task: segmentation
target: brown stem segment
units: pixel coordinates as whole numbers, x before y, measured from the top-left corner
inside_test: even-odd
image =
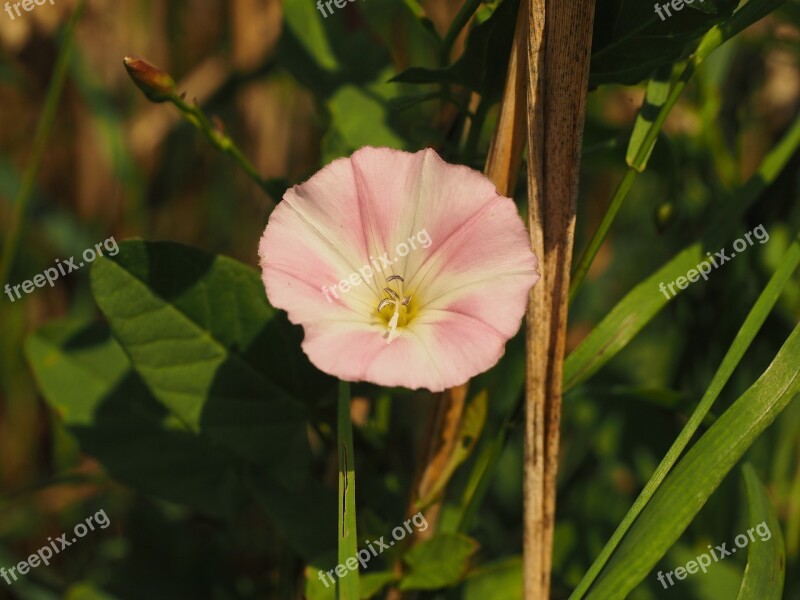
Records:
[[[525,0],[521,3],[514,43],[510,58],[504,94],[484,173],[495,185],[500,194],[512,197],[520,170],[525,142],[526,95],[526,26],[527,4]],[[466,402],[467,384],[448,390],[435,398],[426,436],[426,447],[423,451],[408,512],[410,517],[415,510],[414,505],[427,481],[433,481],[454,450],[453,445],[461,420]],[[425,511],[426,520],[431,524],[437,522],[441,503],[437,502]],[[404,596],[394,588],[387,596],[387,600],[399,600]],[[401,565],[395,565],[395,573],[401,574]],[[430,535],[435,529],[435,525],[427,529]]]
[[[529,152],[528,175],[529,225],[533,250],[540,259],[541,281],[532,289],[528,314],[524,492],[525,500],[524,535],[524,560],[525,598],[529,600],[548,600],[550,593],[551,557],[555,516],[563,360],[565,348],[569,280],[572,252],[581,144],[585,114],[594,7],[594,0],[529,0],[528,33],[528,136]]]

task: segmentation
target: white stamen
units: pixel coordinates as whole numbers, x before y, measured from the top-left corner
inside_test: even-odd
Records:
[[[399,317],[399,312],[395,304],[395,310],[392,317],[388,323],[389,333],[387,339],[387,345],[392,342],[395,338],[399,336],[397,329],[397,325]]]

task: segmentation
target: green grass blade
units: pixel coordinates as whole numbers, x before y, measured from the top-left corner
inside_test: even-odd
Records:
[[[350,411],[350,384],[340,380],[339,385],[338,410],[339,502],[338,545],[338,563],[349,568],[348,561],[355,562],[357,553],[355,490],[355,469],[352,425]],[[337,578],[336,582],[337,600],[359,600],[359,577],[357,565],[355,569],[347,571],[346,575]]]
[[[75,9],[65,29],[62,45],[57,59],[34,136],[32,159],[24,174],[22,185],[16,200],[10,222],[6,230],[2,253],[0,257],[0,286],[5,285],[16,255],[27,205],[33,193],[36,179],[46,149],[49,136],[55,121],[56,112],[69,68],[75,42],[75,31],[83,11],[85,0],[81,0]]]
[[[767,155],[757,171],[716,214],[721,215],[703,240],[685,248],[654,274],[638,285],[621,300],[617,305],[566,359],[564,366],[564,391],[568,390],[594,374],[630,342],[669,301],[658,289],[658,283],[674,281],[678,276],[684,275],[704,258],[703,249],[717,250],[729,242],[735,225],[741,216],[779,175],[800,145],[800,117],[798,117],[781,140]]]
[[[797,367],[800,350],[800,326],[797,326],[762,376],[714,423],[671,472],[635,521],[585,597],[591,600],[614,600],[624,598],[651,570],[682,533],[728,473],[752,444],[800,391],[800,372]],[[582,596],[573,593],[573,600]]]
[[[783,537],[775,510],[764,487],[752,466],[747,464],[742,468],[748,500],[748,520],[750,529],[755,526],[760,537],[748,545],[748,562],[737,600],[782,600],[786,558]],[[761,530],[765,527],[771,536],[765,540]]]
[[[704,420],[724,386],[731,376],[777,301],[784,287],[800,263],[800,240],[795,239],[784,256],[777,270],[759,297],[748,315],[716,372],[709,386],[690,418],[629,511],[571,596],[571,600],[577,600],[586,592],[636,519],[656,492]]]

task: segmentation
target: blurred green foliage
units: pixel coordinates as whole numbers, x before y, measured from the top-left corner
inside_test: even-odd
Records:
[[[335,562],[335,382],[313,369],[298,348],[302,333],[267,303],[256,269],[256,242],[275,202],[204,144],[189,124],[168,120],[169,106],[150,107],[123,76],[122,53],[158,51],[190,99],[193,67],[223,58],[223,75],[200,102],[268,175],[296,184],[323,165],[366,144],[412,149],[433,145],[446,159],[482,168],[496,116],[517,7],[512,0],[473,6],[479,15],[442,64],[443,44],[456,9],[443,2],[360,0],[324,19],[310,0],[285,0],[278,9],[249,17],[281,32],[248,65],[237,58],[240,49],[259,46],[226,3],[119,1],[119,20],[136,32],[116,56],[101,43],[112,10],[90,1],[70,66],[69,79],[25,221],[20,249],[9,279],[15,284],[110,235],[146,238],[122,243],[120,253],[87,269],[15,303],[0,299],[0,567],[14,564],[102,507],[113,522],[11,586],[0,583],[0,596],[25,599],[272,598],[327,597],[316,571]],[[750,310],[800,229],[800,159],[790,147],[779,169],[753,193],[745,184],[792,124],[800,104],[800,4],[751,1],[749,7],[760,20],[700,65],[660,134],[647,168],[636,180],[571,309],[552,597],[566,598],[592,564],[700,400]],[[437,536],[422,545],[399,544],[370,563],[361,590],[382,596],[390,584],[418,591],[418,598],[521,598],[523,338],[517,335],[496,367],[472,381],[469,398],[488,392],[487,414],[480,437],[446,485]],[[598,0],[575,249],[583,249],[602,218],[614,187],[626,171],[626,146],[644,96],[644,80],[685,60],[709,27],[730,25],[735,1],[704,0],[661,23],[649,3]],[[698,434],[738,447],[763,481],[786,541],[785,599],[800,598],[800,403],[790,403],[756,442],[718,428],[736,399],[775,402],[777,395],[744,393],[762,376],[800,319],[800,279],[794,274]],[[359,545],[387,534],[404,519],[431,398],[427,394],[356,385],[354,396],[368,399],[368,413],[355,425]],[[15,46],[4,21],[0,33],[0,235],[4,237],[60,39],[57,29],[38,23],[22,46]],[[673,597],[702,600],[736,597],[748,557],[740,553],[665,591],[655,578],[753,525],[738,468],[733,470],[710,496],[675,544],[628,597],[639,600]],[[657,289],[662,266],[677,274],[761,223],[771,236],[668,303]],[[800,362],[793,344],[781,359],[790,390]],[[675,498],[666,483],[658,497],[667,512]],[[524,211],[524,176],[514,196]],[[679,525],[661,523],[675,538]]]

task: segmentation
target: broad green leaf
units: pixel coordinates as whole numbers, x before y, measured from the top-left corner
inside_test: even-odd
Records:
[[[463,600],[523,600],[523,580],[522,557],[516,556],[484,565],[474,570],[464,582],[464,591]]]
[[[440,83],[461,85],[492,101],[498,100],[502,95],[519,5],[517,0],[503,0],[488,20],[472,28],[469,34],[464,52],[453,64],[441,69],[432,69],[413,67],[397,75],[392,81],[412,83]]]
[[[399,149],[407,147],[404,140],[393,131],[388,122],[388,112],[384,103],[378,98],[357,87],[348,85],[338,89],[328,102],[328,107],[331,117],[331,127],[323,140],[323,162],[328,163],[341,156],[347,156],[357,149],[366,146],[384,146]]]
[[[650,571],[691,522],[713,492],[750,446],[800,391],[800,372],[797,366],[800,359],[800,325],[794,330],[762,376],[717,420],[687,453],[667,477],[633,524],[586,596],[590,600],[612,600],[624,598]]]
[[[93,264],[91,279],[95,299],[111,325],[112,332],[155,397],[195,433],[202,432],[249,461],[278,467],[289,476],[299,468],[307,455],[305,406],[287,390],[293,390],[296,394],[311,393],[315,387],[302,379],[314,376],[299,348],[299,331],[289,326],[281,314],[268,304],[258,272],[231,259],[219,256],[215,257],[177,243],[130,241],[119,244],[120,250],[114,257],[103,257]]]
[[[48,325],[29,336],[26,345],[27,358],[45,398],[76,437],[84,451],[100,460],[112,477],[143,492],[191,506],[213,515],[230,516],[244,506],[248,491],[239,470],[230,455],[204,438],[187,430],[158,403],[138,376],[132,372],[127,358],[106,327],[75,322],[57,322]]]
[[[382,572],[370,573],[362,574],[359,580],[360,588],[360,593],[359,597],[363,600],[365,600],[374,596],[390,583],[397,580],[398,576],[393,573],[388,571]]]
[[[277,51],[276,63],[289,72],[302,84],[322,98],[329,97],[342,84],[364,84],[375,80],[379,73],[388,66],[390,57],[388,50],[367,27],[352,27],[353,7],[348,6],[352,0],[342,8],[336,7],[331,0],[323,0],[321,9],[317,0],[287,0],[281,3],[283,14],[283,28]]]
[[[743,472],[748,501],[748,533],[750,541],[748,548],[748,561],[737,600],[781,600],[783,589],[785,573],[786,555],[783,537],[775,509],[764,487],[752,466],[746,463],[743,468]],[[752,532],[752,528],[756,528],[756,532]]]
[[[308,0],[284,0],[281,5],[283,12],[285,35],[290,33],[293,37],[318,66],[327,71],[334,72],[339,68],[339,63],[330,44],[328,34],[325,29],[329,17],[324,17],[317,7],[315,2]]]
[[[297,552],[306,558],[318,555],[333,541],[319,534],[327,522],[335,522],[335,495],[313,480],[305,479],[290,490],[275,477],[246,463],[206,436],[191,431],[159,404],[142,380],[131,368],[130,362],[105,326],[71,322],[57,322],[48,325],[31,335],[27,340],[26,353],[37,381],[47,401],[60,416],[86,453],[97,458],[114,478],[142,492],[194,507],[205,513],[222,517],[234,515],[245,506],[254,491],[278,529]]]
[[[417,510],[423,510],[435,501],[450,480],[455,471],[471,454],[480,436],[486,421],[488,400],[488,392],[484,390],[478,394],[466,408],[456,437],[455,448],[448,461],[438,478],[428,490],[422,490],[427,494],[416,503]]]
[[[683,9],[662,20],[655,11],[655,3],[638,0],[599,0],[596,5],[592,55],[590,69],[590,85],[594,86],[613,83],[634,84],[644,79],[656,69],[689,55],[693,49],[693,44],[713,26],[731,15],[740,0],[696,0],[691,4],[685,4]]]
[[[458,582],[465,574],[469,567],[469,561],[478,548],[477,542],[467,536],[461,534],[443,533],[435,536],[414,547],[404,555],[403,560],[408,566],[408,571],[399,584],[400,590],[431,590],[449,586]]]

